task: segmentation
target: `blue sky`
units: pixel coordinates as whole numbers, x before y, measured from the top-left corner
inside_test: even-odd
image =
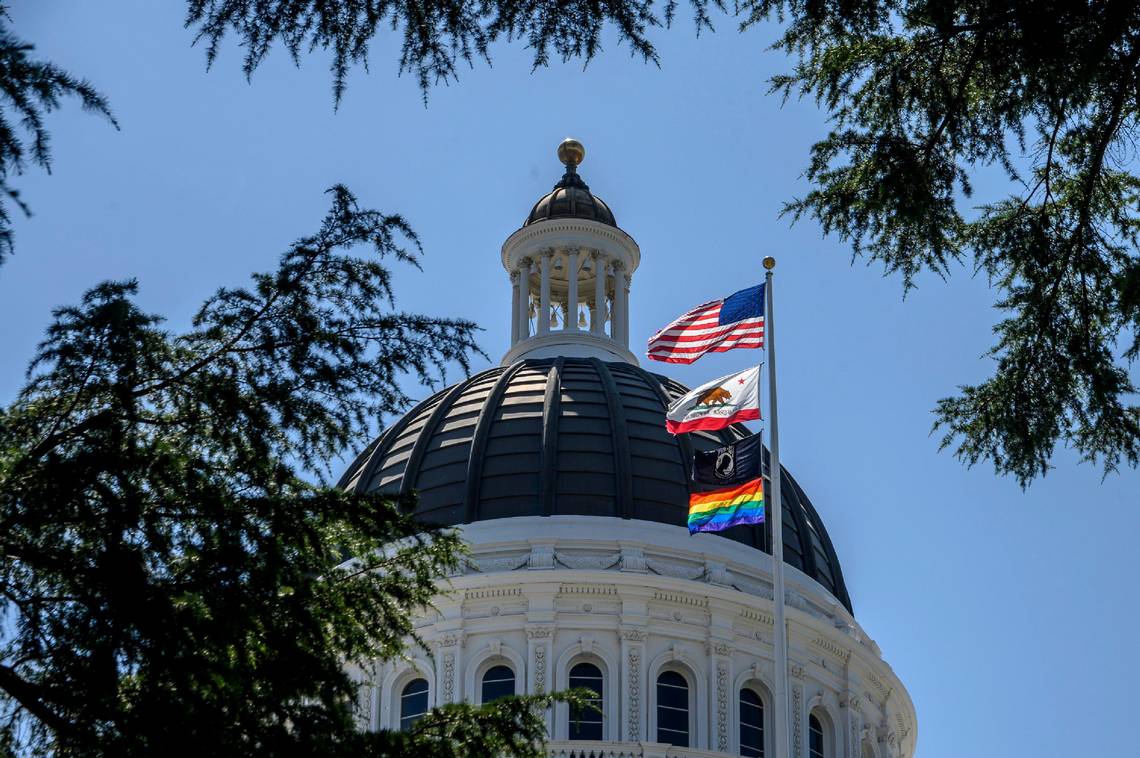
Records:
[[[778,215],[782,203],[806,188],[801,176],[810,144],[827,130],[825,116],[810,102],[782,103],[767,93],[766,79],[790,63],[767,49],[776,32],[768,26],[741,35],[722,17],[718,33],[696,36],[683,14],[674,30],[656,34],[662,66],[644,65],[610,39],[603,54],[583,70],[580,61],[531,73],[529,53],[519,45],[493,48],[494,66],[477,65],[456,83],[432,90],[426,108],[412,77],[397,78],[398,39],[383,37],[373,48],[370,74],[355,70],[341,108],[334,112],[326,60],[317,54],[298,69],[278,50],[247,84],[236,46],[227,46],[211,72],[181,24],[184,3],[114,2],[14,2],[13,27],[40,55],[88,78],[110,98],[122,131],[70,106],[51,117],[55,162],[52,176],[34,171],[16,182],[36,216],[17,222],[17,254],[0,269],[0,400],[11,400],[54,306],[73,302],[100,279],[138,277],[143,307],[165,314],[173,330],[184,326],[198,303],[218,286],[242,282],[250,271],[269,269],[289,241],[316,228],[327,204],[323,189],[343,181],[369,206],[404,214],[424,239],[423,272],[402,269],[395,280],[400,307],[472,318],[486,328],[480,341],[495,363],[506,349],[510,319],[510,283],[499,262],[499,246],[561,174],[553,149],[565,135],[577,136],[588,148],[581,174],[641,246],[643,259],[631,290],[631,340],[636,349],[660,325],[695,304],[761,279],[761,256],[776,255],[782,460],[810,495],[835,542],[858,617],[908,688],[918,708],[921,757],[1119,755],[1134,753],[1132,699],[1138,668],[1131,641],[1136,624],[1140,473],[1108,476],[1061,449],[1048,476],[1026,492],[982,466],[967,471],[929,435],[934,401],[988,375],[994,294],[965,267],[947,283],[928,275],[904,302],[900,282],[850,259],[850,249],[806,221],[792,227]],[[665,371],[691,385],[747,366],[756,356],[738,350]],[[978,203],[1001,196],[1004,188],[984,175],[976,188]]]

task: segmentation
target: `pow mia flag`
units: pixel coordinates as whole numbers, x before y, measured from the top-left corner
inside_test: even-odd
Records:
[[[727,446],[704,452],[694,452],[692,478],[695,483],[722,487],[739,484],[761,477],[761,466],[762,452],[761,435],[755,434]]]

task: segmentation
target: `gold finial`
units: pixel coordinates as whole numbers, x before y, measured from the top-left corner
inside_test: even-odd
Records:
[[[776,266],[776,261],[774,257],[770,256],[766,256],[763,260],[763,265],[766,270],[771,271]]]
[[[568,137],[559,144],[557,151],[557,155],[560,161],[567,167],[572,170],[584,160],[585,152],[585,148],[579,141]]]

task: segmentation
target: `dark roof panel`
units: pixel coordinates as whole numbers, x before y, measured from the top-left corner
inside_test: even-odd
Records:
[[[692,450],[709,450],[749,435],[744,426],[672,437],[664,429],[665,404],[688,391],[682,384],[632,365],[566,357],[525,361],[483,372],[424,401],[396,423],[351,464],[340,484],[356,491],[418,491],[420,499],[415,514],[427,523],[452,524],[515,516],[572,515],[613,516],[684,525],[690,488],[686,465]],[[796,481],[783,469],[782,488],[785,562],[813,577],[850,610],[851,606],[839,562],[818,514]],[[719,535],[770,552],[768,524],[732,528]]]

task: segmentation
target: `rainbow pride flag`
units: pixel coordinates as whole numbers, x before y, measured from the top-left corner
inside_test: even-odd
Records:
[[[757,478],[739,485],[707,492],[690,494],[690,502],[687,522],[690,533],[720,531],[736,525],[763,523],[765,516],[763,482],[762,478]]]

